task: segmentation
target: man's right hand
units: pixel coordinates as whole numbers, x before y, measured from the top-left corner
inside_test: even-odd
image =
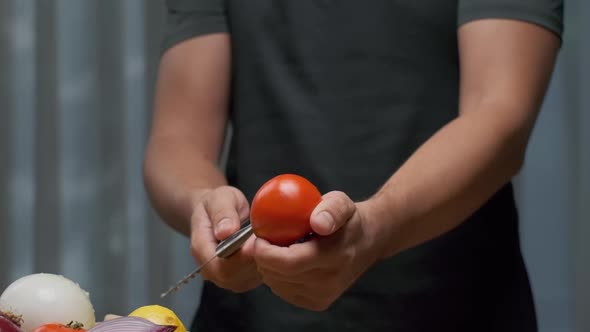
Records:
[[[228,186],[222,186],[200,194],[194,205],[191,221],[191,246],[192,254],[198,264],[202,264],[214,257],[217,244],[239,229],[241,221],[246,219],[249,215],[249,204],[245,196],[236,188]],[[238,252],[226,259],[218,258],[209,263],[201,272],[204,279],[213,282],[218,286],[236,292],[244,292],[255,288],[262,283],[253,257],[254,239],[253,235]]]

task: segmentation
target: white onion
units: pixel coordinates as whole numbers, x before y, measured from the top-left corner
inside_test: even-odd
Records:
[[[56,323],[67,324],[72,321],[83,323],[85,329],[91,329],[95,324],[95,314],[94,309],[90,301],[89,294],[80,288],[78,284],[60,275],[40,273],[26,276],[15,281],[0,295],[0,311],[10,312],[17,315],[21,315],[24,321],[22,327],[25,332],[30,332],[41,325],[49,323]]]

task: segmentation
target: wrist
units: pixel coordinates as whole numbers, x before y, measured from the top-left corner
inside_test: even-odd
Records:
[[[402,250],[401,245],[403,220],[401,203],[383,195],[376,195],[359,204],[360,211],[368,227],[372,229],[375,236],[375,240],[379,247],[380,259],[385,259],[394,256]]]

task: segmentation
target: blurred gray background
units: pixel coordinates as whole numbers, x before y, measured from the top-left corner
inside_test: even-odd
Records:
[[[21,276],[36,272],[60,273],[77,282],[90,293],[99,319],[106,313],[126,314],[143,304],[158,303],[171,307],[188,324],[197,305],[201,283],[195,282],[172,298],[159,302],[159,293],[194,266],[187,241],[160,223],[148,204],[142,183],[141,164],[150,121],[152,99],[163,19],[163,1],[124,0],[0,0],[0,291]],[[590,95],[590,20],[590,2],[586,0],[566,0],[566,30],[563,46],[552,84],[530,145],[524,170],[515,181],[522,220],[522,243],[534,290],[541,332],[590,331]]]

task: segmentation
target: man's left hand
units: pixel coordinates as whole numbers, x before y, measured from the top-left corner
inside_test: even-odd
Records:
[[[311,225],[316,236],[307,242],[294,244],[288,247],[276,247],[264,239],[256,238],[254,257],[264,282],[275,294],[291,304],[307,309],[317,311],[324,311],[333,303],[367,270],[382,257],[387,235],[378,229],[378,225],[367,217],[367,202],[355,203],[343,192],[334,191],[324,195],[321,202],[312,213],[310,219]]]

